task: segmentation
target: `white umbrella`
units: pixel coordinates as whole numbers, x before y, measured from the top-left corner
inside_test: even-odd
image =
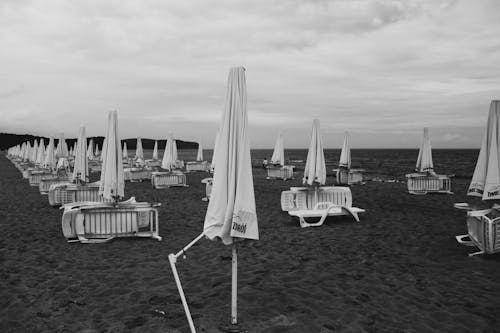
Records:
[[[87,150],[87,158],[91,160],[94,158],[93,145],[93,139],[90,139]]]
[[[73,173],[73,180],[75,181],[79,180],[83,182],[87,182],[89,173],[88,168],[88,160],[86,155],[87,151],[87,144],[85,132],[85,126],[81,126],[79,130],[78,140],[77,140]]]
[[[486,126],[486,131],[484,136],[474,173],[467,194],[471,196],[476,196],[480,197],[484,200],[496,200],[500,199],[500,146],[499,142],[500,138],[500,100],[493,100],[490,105],[488,120]]]
[[[172,153],[174,161],[177,161],[178,160],[178,156],[176,140],[174,139],[173,138],[172,145],[172,152],[174,153]]]
[[[203,161],[203,148],[201,142],[199,142],[198,145],[198,149],[197,154],[196,161],[201,161],[199,162]]]
[[[345,135],[343,144],[340,157],[339,163],[339,167],[344,167],[350,170],[351,166],[351,157],[348,137],[349,138],[348,132],[346,132]]]
[[[50,137],[49,143],[46,150],[46,154],[44,164],[44,166],[53,170],[56,168],[57,162],[55,154],[54,140],[53,137]]]
[[[416,170],[420,172],[433,172],[433,168],[432,151],[429,134],[428,132],[428,128],[424,128],[423,135],[420,147],[416,165]]]
[[[212,193],[205,219],[204,229],[202,234],[176,255],[170,253],[169,258],[188,319],[191,329],[194,333],[194,327],[175,266],[175,260],[204,235],[211,239],[219,238],[225,244],[233,244],[232,251],[233,256],[232,265],[232,282],[231,323],[237,325],[237,255],[235,238],[259,240],[257,218],[256,214],[248,131],[246,88],[244,67],[237,67],[230,70],[228,81],[228,88],[225,107],[220,128],[220,136],[216,146],[217,154]]]
[[[135,159],[139,159],[143,160],[144,158],[143,150],[142,145],[142,141],[140,137],[137,140],[136,148]]]
[[[170,170],[175,168],[176,166],[176,157],[174,156],[175,150],[174,152],[175,142],[172,133],[170,133],[168,139],[166,143],[163,157],[161,167],[164,169]]]
[[[284,154],[284,144],[283,137],[281,132],[279,132],[274,148],[273,153],[271,159],[271,163],[274,164],[278,164],[282,166],[284,165],[284,159],[285,161]]]
[[[104,149],[106,142],[106,138],[104,138],[103,143],[101,154],[99,158],[101,162],[103,161],[103,157],[105,153],[104,150]],[[121,146],[121,141],[120,144]]]
[[[58,145],[57,144],[56,157],[58,158],[63,157],[67,157],[68,155],[68,148],[63,133],[60,133]]]
[[[219,137],[219,130],[218,130],[215,137],[215,142],[213,150],[212,159],[210,167],[212,171],[215,167],[216,155],[216,150],[217,144]]]
[[[99,156],[99,149],[98,144],[96,144],[95,149],[95,156]]]
[[[158,160],[158,142],[156,139],[155,142],[153,153],[152,159],[157,160]]]
[[[31,151],[31,145],[29,141],[26,144],[25,150],[23,156],[23,160],[28,161],[30,157]]]
[[[306,184],[312,185],[315,183],[322,185],[324,185],[326,181],[326,168],[323,150],[322,145],[322,141],[320,131],[320,123],[318,119],[313,120],[313,125],[311,137],[311,141],[308,152],[304,173],[303,183]]]
[[[37,159],[38,151],[38,143],[36,139],[35,138],[33,148],[31,152],[30,158],[31,162],[36,163]]]
[[[128,154],[126,141],[125,143],[124,141],[123,152],[123,158],[128,158]]]
[[[118,128],[117,111],[111,111],[108,115],[108,119],[105,139],[102,151],[104,156],[103,159],[100,182],[99,195],[102,195],[106,199],[113,199],[116,201],[124,196],[124,186],[125,188],[122,160],[121,142],[118,133]]]
[[[38,149],[37,157],[36,162],[38,165],[42,165],[44,163],[45,157],[45,148],[43,139],[40,139],[40,143]]]

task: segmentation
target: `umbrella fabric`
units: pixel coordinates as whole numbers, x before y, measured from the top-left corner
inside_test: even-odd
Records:
[[[164,169],[170,170],[176,167],[176,159],[174,155],[174,151],[175,141],[173,138],[173,136],[171,132],[167,141],[166,144],[161,166]]]
[[[153,153],[152,159],[157,160],[158,160],[158,142],[156,139],[155,142]]]
[[[36,139],[35,139],[32,151],[31,152],[30,158],[31,162],[36,163],[38,152],[38,143]]]
[[[128,154],[126,141],[125,143],[124,141],[123,152],[123,158],[128,158]]]
[[[40,142],[38,149],[38,151],[36,161],[37,164],[41,165],[44,163],[45,157],[45,148],[43,139],[41,139]]]
[[[59,140],[56,151],[56,157],[58,158],[63,157],[67,157],[68,155],[68,148],[63,133],[60,133]]]
[[[417,160],[416,166],[416,170],[420,172],[433,172],[433,168],[432,151],[429,134],[428,128],[424,128],[423,136],[422,139]]]
[[[90,139],[87,150],[87,158],[92,160],[94,158],[93,145],[93,139]]]
[[[96,144],[95,149],[95,155],[98,156],[99,154],[99,149],[98,144]]]
[[[198,149],[197,154],[196,161],[203,161],[203,149],[200,141],[198,144]]]
[[[280,132],[278,135],[274,148],[273,153],[271,159],[271,163],[274,164],[278,164],[282,166],[284,165],[284,145],[282,133]]]
[[[176,162],[178,160],[178,156],[176,140],[174,138],[172,141],[172,150],[173,154],[172,152],[174,162]]]
[[[344,167],[350,169],[351,167],[351,157],[349,144],[348,139],[349,137],[347,132],[346,131],[343,144],[340,157],[339,163],[339,167]]]
[[[99,158],[99,159],[102,163],[103,157],[105,153],[104,151],[106,138],[103,139],[103,144],[101,154]],[[121,146],[121,143],[120,144]]]
[[[326,180],[326,168],[323,150],[322,145],[322,141],[320,133],[320,123],[318,119],[313,120],[313,125],[311,137],[311,141],[308,152],[304,173],[303,183],[306,184],[313,185],[314,182],[324,185]]]
[[[211,164],[210,167],[213,170],[215,168],[216,152],[217,143],[219,138],[219,133],[221,132],[218,130],[215,137],[215,143],[213,151]]]
[[[32,153],[32,148],[30,142],[27,142],[27,144],[24,156],[24,160],[28,161],[29,160]]]
[[[500,147],[499,143],[500,137],[500,101],[494,99],[491,103],[486,128],[474,173],[467,194],[471,196],[476,196],[480,197],[484,200],[496,200],[500,199]]]
[[[118,133],[118,128],[117,111],[111,111],[108,115],[108,119],[105,139],[102,151],[104,156],[103,158],[99,192],[105,199],[117,199],[124,196],[124,177],[122,161],[121,141],[120,141]]]
[[[80,180],[85,183],[88,179],[89,172],[88,171],[88,162],[86,154],[87,152],[87,144],[85,132],[85,126],[80,126],[78,138],[76,145],[76,152],[74,164],[73,176],[73,180]]]
[[[140,137],[137,140],[136,149],[135,158],[143,160],[144,158],[143,150],[142,145],[142,141]]]
[[[55,169],[57,164],[55,153],[54,141],[53,137],[50,137],[49,143],[46,150],[46,154],[44,164],[44,166],[48,168]]]
[[[214,172],[212,192],[204,223],[204,234],[211,239],[218,237],[226,244],[232,244],[234,238],[259,239],[258,223],[256,214],[248,132],[248,125],[245,71],[242,67],[231,68],[229,75],[225,106],[220,127],[220,135],[216,145],[217,152]]]

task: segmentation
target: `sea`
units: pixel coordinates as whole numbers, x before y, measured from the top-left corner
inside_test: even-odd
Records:
[[[404,180],[406,174],[414,171],[419,149],[351,149],[352,168],[364,169],[364,178],[368,179],[373,178]],[[433,157],[434,169],[437,173],[442,174],[454,175],[457,178],[471,179],[479,153],[479,149],[433,149],[432,152]],[[290,164],[295,166],[295,170],[299,172],[304,169],[305,162],[307,155],[307,149],[285,149],[285,154],[286,164]],[[339,149],[324,149],[325,160],[328,174],[334,174],[332,169],[337,168],[341,150]],[[273,149],[251,149],[251,156],[253,167],[261,167],[264,158],[270,159],[273,153]],[[179,159],[186,161],[191,161],[196,159],[197,150],[178,150]],[[213,150],[204,150],[204,160],[211,161]],[[150,158],[152,155],[152,150],[145,150],[145,158]],[[161,157],[163,152],[159,152]],[[130,150],[129,154],[134,152]]]

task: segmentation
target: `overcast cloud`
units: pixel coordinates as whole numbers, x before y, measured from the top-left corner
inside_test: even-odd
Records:
[[[229,67],[242,64],[247,70],[248,105],[252,147],[272,148],[279,128],[284,132],[286,148],[307,147],[313,118],[320,118],[325,147],[336,148],[341,147],[343,131],[350,131],[353,147],[418,147],[422,127],[429,126],[433,147],[479,147],[490,101],[500,98],[500,0],[471,0],[385,1],[380,0],[292,1],[288,0],[208,1],[41,0],[37,1],[1,0],[0,5],[0,131],[6,132],[54,135],[62,131],[69,137],[76,136],[79,125],[86,124],[88,135],[103,135],[106,111],[116,109],[119,113],[120,135],[125,138],[138,136],[163,139],[172,131],[178,138],[203,141],[205,147],[212,147],[223,105]]]

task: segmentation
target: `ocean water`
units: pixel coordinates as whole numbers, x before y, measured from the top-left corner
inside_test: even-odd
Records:
[[[418,149],[351,149],[352,167],[365,169],[365,173],[368,177],[380,177],[386,179],[404,179],[406,174],[414,171],[415,166],[418,153]],[[453,174],[459,178],[471,178],[474,170],[479,151],[478,149],[432,149],[434,168],[437,173],[448,174]],[[307,155],[307,149],[285,149],[285,158],[300,171],[304,168],[305,162]],[[326,165],[328,174],[333,172],[331,170],[337,167],[340,154],[340,149],[324,149]],[[272,155],[272,149],[254,149],[251,151],[252,165],[255,167],[260,167],[265,156],[269,160]],[[185,161],[195,160],[197,152],[196,150],[178,150],[179,158]],[[204,150],[204,159],[210,161],[212,156],[212,150]],[[152,151],[145,150],[146,159],[152,157]],[[163,152],[159,152],[161,157]]]

